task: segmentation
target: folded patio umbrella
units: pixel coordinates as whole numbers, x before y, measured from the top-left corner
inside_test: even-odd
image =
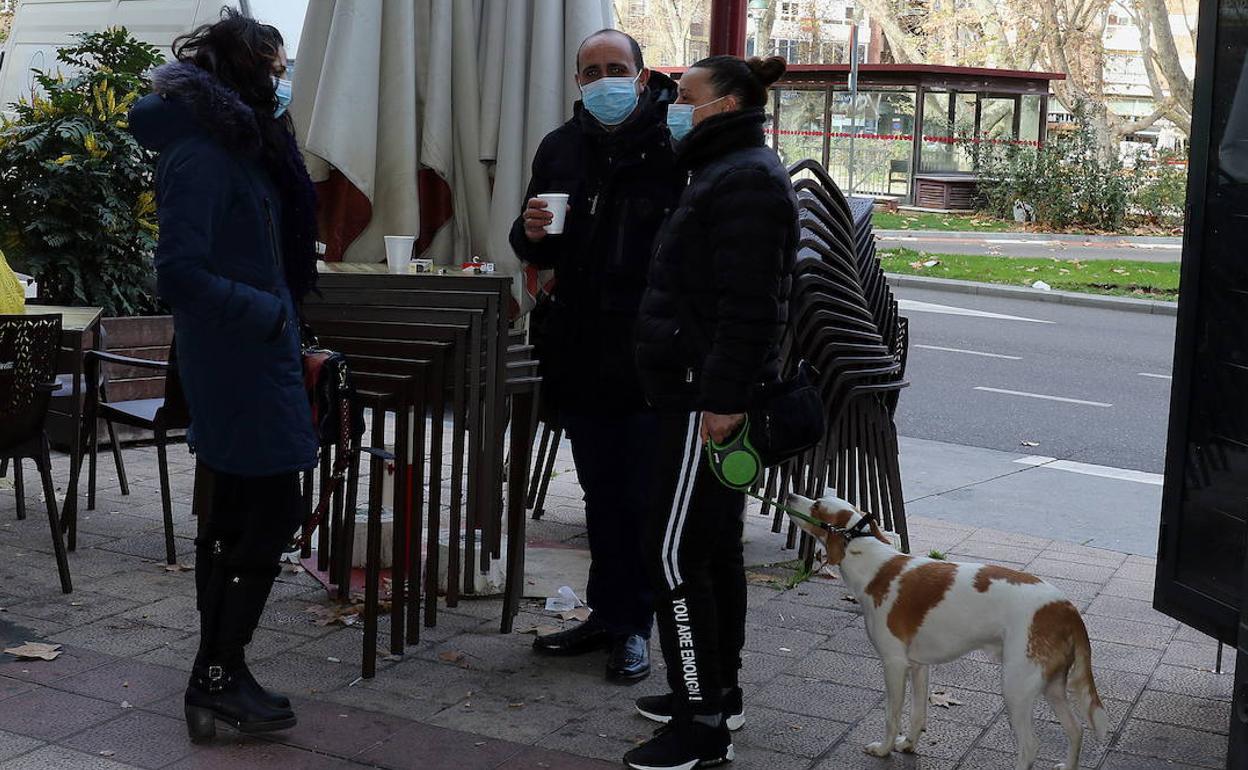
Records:
[[[291,109],[321,196],[322,232],[329,260],[379,261],[383,234],[420,234],[419,249],[440,264],[453,264],[475,255],[494,262],[500,272],[517,276],[516,298],[525,310],[530,301],[519,264],[506,239],[510,224],[519,211],[533,156],[543,136],[568,118],[578,93],[573,79],[576,49],[587,34],[612,25],[611,0],[311,0],[304,26]]]

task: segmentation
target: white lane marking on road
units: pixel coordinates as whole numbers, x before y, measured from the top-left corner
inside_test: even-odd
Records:
[[[1141,372],[1137,375],[1143,377],[1168,380],[1172,380],[1172,375],[1149,373]]]
[[[993,244],[1030,245],[1056,245],[1062,242],[1055,240],[1041,240],[1019,239],[996,238],[994,239],[984,239],[984,243]]]
[[[1041,467],[1100,477],[1161,486],[1165,483],[1163,474],[1151,473],[1141,471],[1089,464],[1041,456],[1028,456],[1014,460],[1015,463],[1036,467]]]
[[[954,348],[937,346],[919,344],[915,344],[914,347],[929,350],[958,353],[1009,360],[1021,360],[1021,357],[1008,355],[977,351]]]
[[[1009,315],[958,307],[905,299],[898,299],[899,309],[915,312],[923,312],[1001,320],[1009,320],[1045,324],[1053,324],[1053,321],[1043,320]]]
[[[973,390],[1009,395],[1083,405],[1107,408],[1112,407],[1112,404],[1108,403],[1063,397],[1041,394],[988,387],[976,386]]]
[[[1141,243],[1139,244],[1128,244],[1131,248],[1148,249],[1171,250],[1182,250],[1182,244],[1159,244]]]
[[[921,238],[914,236],[880,236],[880,241],[917,241]]]

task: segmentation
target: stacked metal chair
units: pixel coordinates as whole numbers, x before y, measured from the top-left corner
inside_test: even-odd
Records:
[[[903,551],[909,548],[900,475],[896,429],[893,420],[900,390],[906,386],[904,376],[908,345],[908,320],[902,317],[877,257],[871,222],[871,199],[847,199],[818,162],[804,159],[789,170],[799,202],[801,237],[790,302],[789,325],[781,344],[786,377],[794,373],[802,360],[814,366],[825,404],[828,430],[821,443],[804,455],[768,472],[755,491],[770,500],[778,500],[791,491],[817,497],[830,490],[866,511],[877,514],[882,525],[899,535]],[[528,505],[536,519],[541,516],[546,486],[563,433],[557,424],[545,422],[528,493]],[[773,532],[784,532],[784,513],[765,502],[761,514],[773,516]],[[789,548],[797,544],[797,529],[790,523],[786,536]]]
[[[790,303],[790,321],[782,346],[786,374],[791,374],[804,359],[815,368],[827,415],[827,431],[823,440],[805,455],[769,472],[758,490],[772,501],[792,491],[818,497],[828,490],[878,516],[882,526],[899,534],[903,551],[909,547],[900,476],[896,430],[893,419],[899,392],[903,388],[909,324],[900,314],[876,254],[870,219],[872,203],[869,199],[847,200],[819,163],[806,159],[789,169],[798,198],[801,235]],[[773,530],[781,533],[785,519],[782,512],[764,504],[763,515],[773,515]],[[787,543],[794,546],[798,530],[790,523]]]
[[[437,625],[441,537],[447,537],[447,607],[453,607],[477,585],[477,572],[503,556],[503,533],[507,534],[502,632],[509,632],[519,608],[524,583],[525,499],[540,381],[531,349],[510,323],[511,278],[489,275],[387,275],[367,266],[323,272],[318,292],[303,307],[303,316],[324,346],[347,355],[362,404],[373,413],[366,434],[352,447],[347,483],[337,489],[331,511],[316,532],[317,568],[326,572],[340,599],[350,600],[356,506],[363,485],[367,501],[364,677],[372,677],[376,660],[381,550],[380,485],[391,484],[394,507],[390,593],[390,652],[397,655],[419,641],[421,609],[425,628]],[[330,474],[330,453],[325,451],[319,471],[304,480],[309,509],[316,495],[313,475],[324,485]],[[362,479],[361,455],[370,464],[368,481]],[[305,537],[304,557],[310,557],[312,540]],[[386,479],[385,462],[393,463],[394,473]],[[385,452],[392,437],[394,451]]]

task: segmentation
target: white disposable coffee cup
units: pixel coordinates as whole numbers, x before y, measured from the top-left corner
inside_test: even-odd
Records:
[[[563,234],[569,198],[569,193],[540,193],[537,198],[546,202],[548,209],[553,215],[552,221],[543,228],[547,234]]]
[[[415,236],[384,236],[388,269],[390,274],[408,274],[413,248],[416,240]]]

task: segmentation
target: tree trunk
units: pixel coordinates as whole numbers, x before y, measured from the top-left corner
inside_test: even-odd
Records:
[[[1158,73],[1161,77],[1171,100],[1165,115],[1186,134],[1190,134],[1191,110],[1193,95],[1193,85],[1183,68],[1169,19],[1169,13],[1164,0],[1135,0],[1136,21],[1141,34],[1141,55],[1144,57],[1151,84],[1155,82]],[[1159,89],[1154,85],[1154,96]],[[1159,107],[1164,105],[1157,99]]]
[[[778,0],[768,0],[768,6],[757,19],[755,34],[755,46],[754,50],[756,56],[765,57],[772,54],[771,40],[777,16]]]

